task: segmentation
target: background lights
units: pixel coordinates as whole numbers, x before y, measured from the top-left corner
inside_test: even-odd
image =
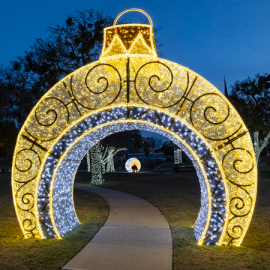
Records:
[[[239,246],[243,240],[251,220],[256,200],[257,184],[257,166],[252,142],[248,131],[240,116],[229,102],[213,85],[191,70],[178,64],[157,57],[152,24],[138,24],[116,25],[105,29],[103,48],[100,59],[77,70],[64,78],[48,91],[34,107],[20,131],[13,157],[12,178],[13,198],[17,216],[25,238],[61,238],[79,224],[74,207],[72,190],[75,175],[81,160],[92,147],[103,138],[117,132],[135,129],[146,130],[164,135],[186,153],[192,161],[199,179],[201,191],[201,207],[193,230],[198,244]],[[93,168],[94,158],[91,153],[91,171]],[[108,170],[115,170],[110,165]]]
[[[134,158],[130,158],[126,161],[125,166],[126,170],[129,172],[136,172],[140,171],[141,165],[140,161],[138,159]],[[133,166],[136,166],[136,170],[135,167],[133,170]]]

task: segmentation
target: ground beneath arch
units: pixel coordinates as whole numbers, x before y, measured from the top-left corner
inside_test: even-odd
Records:
[[[73,259],[62,268],[64,270],[92,269],[99,270],[103,269],[118,270],[125,269],[134,270],[132,269],[148,270],[155,269],[163,270],[172,269],[172,256],[173,252],[171,231],[168,223],[160,211],[150,203],[135,196],[119,191],[97,187],[76,183],[75,188],[81,189],[99,194],[101,196],[107,200],[110,206],[110,212],[107,221],[91,241]]]

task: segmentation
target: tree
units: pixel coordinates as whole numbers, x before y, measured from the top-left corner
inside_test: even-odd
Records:
[[[0,70],[0,134],[1,132],[0,138],[1,152],[6,158],[12,156],[16,141],[17,136],[20,128],[25,120],[30,111],[33,107],[36,102],[36,89],[32,88],[32,84],[35,79],[32,72],[27,72],[24,65],[23,58],[19,58],[15,61],[11,61],[9,66],[5,68],[1,67]]]
[[[101,50],[103,37],[103,28],[112,24],[112,18],[105,16],[100,12],[90,9],[91,10],[76,11],[74,15],[68,17],[63,25],[57,25],[49,27],[48,31],[49,35],[45,38],[37,38],[28,51],[22,56],[11,62],[8,66],[0,68],[0,121],[2,126],[9,126],[12,122],[16,128],[14,132],[16,138],[20,128],[36,103],[54,84],[71,72],[82,66],[98,59]],[[5,153],[11,151],[4,149],[5,145],[2,141],[0,141],[2,149]],[[1,140],[8,140],[8,137],[4,138],[1,135]],[[15,141],[13,147],[15,147]]]
[[[24,55],[11,62],[7,67],[0,67],[0,120],[3,124],[13,122],[17,128],[16,133],[17,134],[25,119],[39,99],[54,85],[65,76],[77,69],[98,59],[101,52],[103,40],[103,29],[113,24],[113,18],[103,15],[103,13],[89,8],[88,10],[76,11],[74,15],[68,16],[62,25],[54,25],[48,28],[48,36],[45,38],[37,38]],[[130,141],[121,147],[129,147],[131,151],[137,151],[141,146],[138,131],[130,131],[128,134],[133,136],[121,138]]]
[[[91,171],[91,167],[90,154],[91,154],[90,149],[89,152],[88,150],[86,154],[87,164],[87,171],[90,172]]]
[[[183,163],[182,156],[182,150],[180,148],[174,147],[174,162],[175,164],[179,164]]]
[[[168,141],[164,143],[162,147],[162,151],[166,157],[169,156],[173,157],[174,155],[174,149],[175,145],[170,141]]]
[[[10,156],[12,156],[17,137],[17,129],[14,123],[15,122],[10,122],[6,121],[4,122],[0,121],[0,154],[4,157],[6,166],[7,164],[7,160],[8,160]]]
[[[236,108],[243,119],[245,123],[251,132],[262,130],[264,135],[269,132],[270,128],[270,74],[261,75],[257,74],[253,80],[249,77],[241,82],[237,81],[231,88],[229,99],[233,104]]]
[[[154,150],[156,146],[156,142],[154,138],[152,137],[146,137],[148,138],[143,138],[143,149],[146,156],[148,159],[149,153],[153,152],[153,150]]]
[[[29,71],[33,71],[37,73],[39,77],[39,82],[47,90],[64,77],[73,71],[87,64],[97,60],[101,51],[103,40],[103,28],[104,28],[112,24],[113,20],[111,17],[105,16],[100,12],[93,9],[81,11],[76,11],[74,15],[68,17],[63,25],[55,25],[48,28],[49,36],[45,39],[37,38],[26,54],[26,64]]]
[[[135,163],[131,168],[133,172],[137,172],[138,170],[137,166],[136,165]]]
[[[268,140],[270,136],[270,74],[259,75],[258,73],[253,79],[249,77],[245,80],[241,81],[237,81],[231,88],[231,92],[229,96],[229,99],[236,108],[250,131],[250,133],[254,133],[254,138],[256,158],[257,162],[261,152],[266,145]],[[263,140],[263,145],[259,148],[259,131],[263,135],[267,135]]]
[[[260,147],[259,137],[259,133],[260,132],[256,131],[254,133],[254,145],[256,160],[258,164],[260,154],[265,147],[267,146],[269,138],[270,138],[270,131],[267,135],[264,139],[264,140],[261,146]]]
[[[115,133],[105,138],[101,141],[101,144],[105,146],[107,145],[109,146],[113,146],[117,148],[127,148],[131,153],[138,152],[139,150],[142,146],[142,142],[143,140],[141,134],[139,130],[129,130],[131,131],[127,131]]]
[[[106,166],[106,172],[115,172],[114,161],[114,157],[118,152],[122,150],[126,150],[126,148],[120,148],[118,149],[112,146],[108,147],[107,147],[106,151],[107,155],[104,159]]]
[[[35,104],[37,100],[38,96],[36,92],[38,90],[33,87],[36,78],[33,73],[26,70],[25,65],[24,58],[17,58],[17,60],[10,62],[10,66],[0,69],[1,89],[1,100],[3,99],[4,104],[1,104],[1,120],[5,119],[6,121],[13,122],[19,127],[23,124],[27,116]]]
[[[101,185],[103,182],[102,173],[103,175],[102,161],[101,163],[102,157],[102,147],[100,144],[100,142],[98,142],[90,149],[91,157],[91,170],[92,174],[91,183],[93,185]]]

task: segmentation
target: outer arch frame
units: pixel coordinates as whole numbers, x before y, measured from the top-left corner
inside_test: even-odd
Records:
[[[217,138],[218,143],[209,141],[206,136],[210,133],[220,135],[219,124],[217,124],[216,133],[213,133],[215,126],[213,121],[212,129],[201,130],[201,123],[196,123],[192,125],[204,139],[205,143],[209,144],[212,153],[216,155],[223,168],[222,170],[225,175],[226,187],[229,191],[230,196],[227,196],[228,212],[228,218],[233,225],[229,232],[237,235],[240,232],[234,229],[239,225],[243,227],[239,237],[234,238],[231,242],[228,238],[219,244],[230,245],[240,245],[245,235],[250,222],[256,200],[257,180],[256,162],[251,139],[243,122],[233,107],[219,91],[197,74],[188,69],[169,61],[158,59],[162,63],[167,65],[173,71],[174,77],[180,78],[179,80],[180,84],[173,84],[169,90],[178,92],[183,82],[180,76],[184,77],[183,72],[188,74],[188,82],[186,90],[183,97],[183,103],[180,101],[172,107],[162,108],[158,106],[146,104],[141,100],[136,103],[135,99],[131,99],[128,104],[124,103],[124,97],[127,90],[125,86],[120,89],[121,93],[117,99],[111,106],[115,107],[124,105],[128,107],[133,106],[146,106],[155,110],[165,110],[167,115],[178,117],[190,125],[189,121],[184,115],[188,102],[193,102],[192,109],[190,113],[200,117],[200,109],[203,109],[208,100],[204,100],[204,96],[213,94],[219,97],[211,97],[212,103],[222,109],[213,116],[213,112],[204,110],[204,114],[209,113],[210,117],[220,119],[222,116],[224,106],[228,106],[231,112],[230,119],[226,119],[225,128],[237,126],[240,122],[241,125],[235,134],[222,138]],[[76,89],[77,85],[70,84],[72,78],[77,77],[81,77],[97,65],[111,63],[118,63],[116,68],[120,69],[121,76],[124,77],[123,70],[126,64],[127,56],[121,56],[117,57],[110,57],[90,64],[72,73],[55,85],[36,105],[23,126],[18,137],[13,161],[12,176],[13,195],[16,211],[22,230],[26,237],[34,236],[42,238],[42,234],[36,232],[39,230],[34,218],[38,216],[37,208],[37,204],[33,207],[29,208],[37,198],[37,187],[36,180],[41,174],[41,168],[44,164],[44,159],[53,148],[57,140],[52,139],[53,142],[43,141],[31,136],[27,131],[30,127],[34,129],[35,123],[34,116],[39,107],[45,105],[57,110],[57,101],[50,103],[49,99],[70,100],[69,103],[65,102],[66,110],[72,106],[72,110],[84,111],[76,101],[76,97],[71,89],[72,88]],[[229,177],[233,176],[231,162],[235,165],[234,160],[238,160],[245,161],[246,167],[252,171],[245,175],[245,179],[239,174],[236,179]],[[137,56],[136,58],[130,57],[131,61],[139,70],[148,62],[156,65],[153,70],[159,71],[157,58]],[[232,161],[224,165],[222,159],[233,147],[240,149],[239,145],[244,145],[243,150],[250,152],[250,157],[246,158],[245,154],[234,151],[233,155],[228,155]],[[64,127],[62,132],[57,135],[66,133],[77,120],[69,119],[64,128],[65,114],[61,112],[62,121],[54,122],[56,126]],[[38,152],[39,157],[41,161],[39,165],[37,159],[32,159],[31,149]],[[90,114],[99,112],[110,108],[106,106],[92,110]],[[55,95],[57,90],[64,93],[62,85],[65,85],[65,93],[66,97]],[[131,87],[131,94],[140,95],[141,92]],[[242,191],[248,194],[244,200],[240,197]],[[88,113],[83,112],[77,119],[80,119]],[[30,177],[34,177],[34,181],[26,182]],[[38,169],[38,177],[32,171]],[[34,187],[36,192],[30,193],[25,191],[33,190]],[[183,109],[176,109],[180,103]],[[232,184],[236,186],[235,191],[231,188]],[[238,207],[242,199],[243,207]],[[37,134],[41,134],[44,130],[40,129]],[[23,170],[30,168],[25,175]],[[193,106],[198,100],[199,106]],[[28,152],[22,157],[22,151]],[[18,170],[15,166],[19,166],[22,170]],[[44,126],[48,125],[45,118]],[[240,163],[240,169],[245,169]],[[127,81],[120,81],[121,85]],[[138,67],[138,58],[141,62]],[[138,76],[134,73],[129,76]],[[143,76],[149,76],[145,72]],[[75,118],[75,112],[71,117]],[[196,81],[198,77],[200,82]],[[201,88],[205,85],[207,88]],[[250,209],[246,210],[249,205]]]

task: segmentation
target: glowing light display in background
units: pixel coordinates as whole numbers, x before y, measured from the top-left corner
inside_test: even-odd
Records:
[[[90,153],[91,153],[91,167],[92,171],[91,182],[92,185],[100,185],[103,183],[103,179],[102,177],[105,165],[102,159],[102,152],[100,143],[99,142],[92,146]]]
[[[181,164],[182,162],[182,150],[178,148],[179,149],[174,149],[174,158],[175,164]]]
[[[90,148],[103,138],[116,132],[135,129],[146,130],[164,135],[185,152],[192,161],[199,178],[201,190],[201,207],[194,228],[195,236],[198,244],[225,245],[240,245],[248,229],[252,216],[256,199],[257,183],[257,170],[253,145],[246,126],[232,105],[213,85],[191,70],[178,64],[157,57],[151,18],[150,25],[142,24],[134,24],[114,25],[104,29],[104,42],[100,59],[75,71],[60,81],[43,96],[33,109],[20,131],[14,153],[12,173],[13,198],[19,222],[25,237],[48,238],[60,238],[79,224],[74,208],[72,193],[74,177],[81,160]]]
[[[105,172],[115,172],[114,162],[113,158],[119,151],[123,150],[127,150],[127,148],[121,148],[117,149],[113,147],[106,147],[106,150],[99,142],[91,148],[86,154],[87,162],[87,171],[90,172],[91,167],[92,167],[91,184],[96,185],[101,185],[104,181],[102,174],[105,174]],[[92,158],[90,160],[90,156],[91,154]],[[92,162],[92,166],[91,165]]]
[[[108,147],[108,154],[106,158],[107,167],[106,168],[106,172],[115,172],[114,161],[114,157],[119,151],[123,150],[127,150],[127,148],[121,148],[117,149],[113,147]]]
[[[90,151],[88,151],[86,155],[87,159],[87,171],[90,172],[91,170],[90,154]]]
[[[270,131],[264,139],[264,141],[262,145],[260,147],[259,142],[259,133],[257,130],[254,134],[254,146],[256,159],[257,165],[258,163],[260,154],[265,147],[267,146],[268,142],[268,141],[270,138]]]
[[[130,158],[126,161],[125,166],[126,170],[129,172],[136,172],[140,171],[141,165],[140,161],[138,159],[134,158]],[[135,166],[137,167],[132,167]]]

